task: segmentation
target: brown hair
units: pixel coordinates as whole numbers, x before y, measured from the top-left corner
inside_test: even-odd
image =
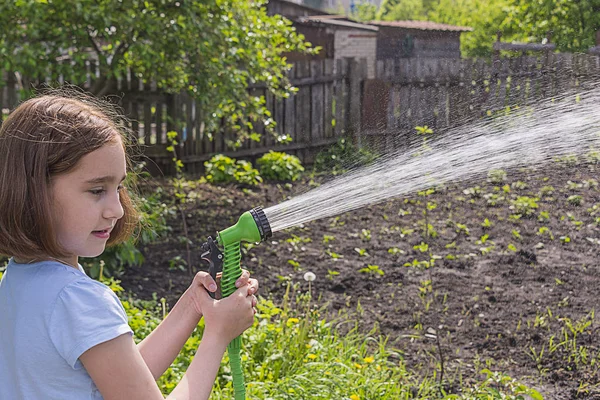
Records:
[[[0,128],[0,254],[26,259],[48,257],[58,258],[68,256],[57,240],[51,220],[51,198],[49,186],[52,177],[73,170],[81,158],[108,143],[115,143],[120,139],[126,148],[127,129],[111,104],[80,93],[42,95],[23,102],[9,115]],[[129,238],[137,226],[138,218],[132,199],[126,190],[120,190],[120,200],[125,214],[116,224],[106,245],[118,244]],[[129,157],[126,162],[130,167]]]

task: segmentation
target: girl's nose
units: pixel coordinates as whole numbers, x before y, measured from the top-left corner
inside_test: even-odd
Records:
[[[122,218],[124,214],[124,210],[121,204],[119,192],[114,192],[110,197],[108,204],[104,212],[104,218],[109,219],[118,219]]]

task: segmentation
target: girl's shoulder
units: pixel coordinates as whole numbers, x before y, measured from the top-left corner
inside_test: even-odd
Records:
[[[64,301],[91,301],[96,302],[101,301],[114,303],[119,301],[110,288],[86,275],[81,266],[77,269],[59,262],[50,260],[26,264],[20,264],[10,260],[6,269],[3,284],[16,289],[26,288],[26,290],[14,290],[13,293],[20,293],[32,302],[52,306],[60,299]]]

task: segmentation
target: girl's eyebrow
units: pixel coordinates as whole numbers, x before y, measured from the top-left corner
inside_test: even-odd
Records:
[[[92,184],[107,183],[105,182],[111,183],[117,181],[116,177],[112,175],[106,175],[108,176],[104,176],[91,179],[85,182],[87,184]],[[119,183],[123,182],[126,178],[126,176],[123,176],[119,182]]]

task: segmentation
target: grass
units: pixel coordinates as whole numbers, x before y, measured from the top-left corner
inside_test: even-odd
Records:
[[[542,399],[538,392],[501,373],[484,369],[480,370],[481,378],[479,382],[464,383],[459,377],[439,381],[439,368],[419,371],[410,369],[405,363],[401,352],[388,346],[387,339],[379,334],[375,327],[367,336],[358,332],[357,323],[347,316],[341,315],[335,320],[325,320],[323,311],[311,304],[311,292],[299,292],[299,285],[288,284],[283,304],[277,305],[268,299],[260,298],[255,325],[243,335],[244,348],[242,352],[248,399],[342,399],[346,400],[389,399],[430,399],[435,398],[458,399],[525,399],[527,394],[534,399]],[[127,298],[116,280],[112,278],[107,282],[121,297],[131,325],[135,332],[135,340],[139,342],[156,327],[167,312],[164,301],[143,301]],[[202,335],[203,325],[202,320],[175,361],[158,382],[164,394],[168,394],[178,383],[192,359]],[[231,399],[233,395],[227,354],[226,354],[210,399]]]

